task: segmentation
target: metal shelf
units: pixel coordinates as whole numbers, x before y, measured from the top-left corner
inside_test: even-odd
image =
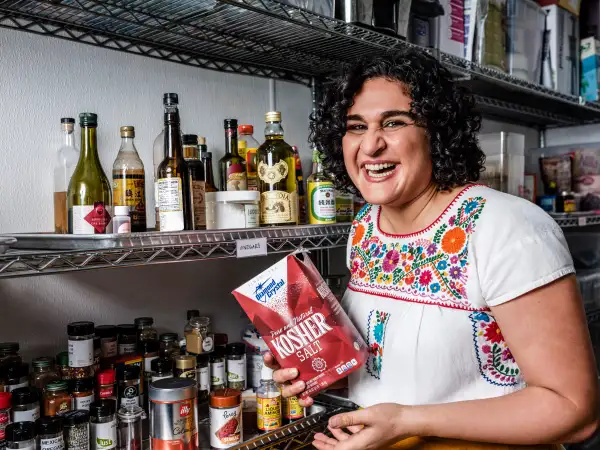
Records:
[[[384,55],[407,46],[415,46],[397,38],[316,14],[272,0],[0,0],[0,26],[45,35],[203,68],[286,80],[308,84],[311,77],[326,79],[336,72],[342,63],[367,55]],[[469,86],[479,97],[481,112],[525,125],[558,126],[600,122],[600,104],[585,104],[577,97],[558,93],[551,90],[469,62],[463,59],[421,48],[437,56],[462,84]]]
[[[600,225],[600,214],[590,213],[566,214],[568,213],[552,213],[550,214],[559,225],[563,228],[583,227],[584,226]]]
[[[8,278],[49,274],[106,268],[129,267],[178,262],[228,258],[237,257],[236,242],[243,239],[266,238],[268,254],[286,253],[301,248],[312,250],[346,247],[350,224],[335,224],[335,225],[284,227],[223,231],[206,231],[175,233],[137,233],[135,237],[118,241],[111,247],[97,245],[93,248],[66,251],[56,250],[10,250],[5,254],[0,256],[0,278]],[[51,246],[52,234],[45,239],[49,243],[43,247]],[[38,240],[45,241],[42,234]],[[19,234],[13,235],[19,239]]]

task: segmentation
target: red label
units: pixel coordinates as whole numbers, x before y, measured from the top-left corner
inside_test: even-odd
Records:
[[[0,424],[7,424],[11,421],[9,421],[9,417],[10,417],[8,412],[4,413],[0,413]],[[2,430],[2,434],[4,431],[5,430]]]
[[[104,388],[100,388],[98,393],[100,398],[102,399],[114,397],[114,386],[110,386],[112,387]]]
[[[182,403],[180,407],[180,415],[181,417],[185,417],[188,416],[191,410],[191,408],[189,404],[187,403]]]
[[[109,213],[106,209],[103,202],[94,202],[94,209],[84,218],[88,223],[94,227],[96,234],[101,234],[105,233],[108,225],[110,223],[111,217]]]

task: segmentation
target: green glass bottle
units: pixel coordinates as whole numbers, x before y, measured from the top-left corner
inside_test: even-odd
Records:
[[[295,163],[292,147],[284,141],[280,112],[267,112],[266,117],[265,136],[266,140],[258,149],[257,156],[258,188],[261,195],[260,210],[260,217],[261,225],[266,226],[291,225],[297,224],[297,209],[298,205]]]
[[[76,234],[103,234],[112,232],[112,196],[110,182],[103,169],[98,155],[96,134],[98,121],[95,113],[81,113],[79,116],[81,129],[81,150],[78,162],[70,181],[68,191],[68,225],[69,233]]]
[[[243,191],[247,190],[247,178],[245,160],[238,154],[237,119],[224,119],[225,141],[225,155],[219,160],[220,186],[220,191]]]

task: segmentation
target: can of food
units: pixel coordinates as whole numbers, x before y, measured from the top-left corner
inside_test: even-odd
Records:
[[[181,450],[198,450],[197,415],[197,388],[195,379],[177,378],[169,378],[156,381],[150,384],[149,390],[150,420],[150,449],[155,450],[170,450],[174,448]]]
[[[210,443],[212,448],[223,449],[232,447],[241,443],[243,438],[242,433],[242,416],[241,391],[227,388],[214,391],[210,393]]]

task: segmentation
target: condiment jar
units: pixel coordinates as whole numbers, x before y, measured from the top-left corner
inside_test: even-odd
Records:
[[[101,349],[101,359],[107,359],[112,358],[117,356],[117,341],[118,343],[117,334],[117,327],[113,325],[103,325],[95,327],[95,331],[96,335],[100,337]]]
[[[65,443],[65,450],[88,450],[90,441],[89,424],[89,412],[85,410],[73,410],[62,415],[63,421],[63,427]]]
[[[217,346],[213,352],[210,356],[211,389],[211,390],[215,390],[224,389],[226,386],[226,370],[225,355],[223,347]]]
[[[35,422],[40,416],[40,404],[38,392],[42,392],[30,387],[25,387],[14,390],[12,393],[12,408],[11,417],[13,423],[22,422]]]
[[[184,333],[186,341],[186,351],[193,354],[199,354],[212,351],[213,347],[213,340],[211,335],[209,335],[210,329],[210,318],[206,317],[192,317],[185,326]]]
[[[120,407],[136,406],[140,406],[140,370],[138,366],[127,365],[120,368],[117,373],[118,391],[118,402]]]
[[[172,367],[173,365],[171,360],[167,358],[160,358],[152,361],[151,366],[152,371],[151,378],[151,383],[162,379],[169,378],[173,378],[173,372]]]
[[[246,389],[246,373],[247,369],[246,362],[246,344],[240,342],[228,344],[226,348],[227,353],[226,357],[227,371],[227,387],[243,391]]]
[[[174,358],[174,364],[175,368],[173,373],[175,377],[182,378],[189,378],[196,379],[196,357],[191,355],[179,355]]]
[[[237,390],[225,388],[211,392],[210,397],[209,413],[210,417],[210,444],[212,448],[220,449],[233,447],[241,443],[243,438],[242,433],[242,419],[241,392]]]
[[[18,352],[19,352],[20,347],[18,342],[4,342],[0,344],[0,365],[4,365],[19,364],[22,362],[22,359]]]
[[[91,377],[87,379],[79,379],[71,381],[71,391],[73,398],[73,410],[89,410],[90,405],[94,400],[94,381]]]
[[[90,450],[107,450],[116,448],[117,442],[117,423],[115,414],[116,412],[116,402],[111,399],[104,399],[93,402],[90,406]]]
[[[180,348],[178,342],[178,337],[177,333],[164,333],[159,336],[160,346],[160,357],[171,358],[171,359],[180,354]]]
[[[131,233],[131,227],[130,206],[125,206],[120,205],[114,207],[114,215],[112,221],[113,229],[115,234],[120,234]]]
[[[60,376],[62,380],[69,380],[73,378],[73,374],[71,369],[68,364],[68,352],[61,352],[57,354],[56,359],[57,369]]]
[[[123,324],[117,325],[118,337],[118,355],[122,355],[135,354],[137,350],[137,333],[136,326],[131,324]]]
[[[7,392],[0,392],[0,442],[4,440],[5,434],[5,430],[6,426],[10,423],[11,419],[10,413],[11,409],[11,393]]]
[[[71,322],[67,325],[68,341],[69,367],[74,368],[91,367],[94,362],[94,349],[93,345],[94,333],[94,323],[87,321]]]
[[[8,425],[5,430],[5,440],[7,449],[34,450],[36,449],[36,438],[35,423],[30,421],[25,421],[23,422],[14,423]]]
[[[158,341],[158,334],[155,328],[153,327],[154,321],[152,317],[140,317],[135,319],[134,318],[134,323],[137,328],[137,336],[138,342],[151,341]]]
[[[16,389],[29,386],[29,365],[26,363],[21,363],[19,364],[15,364],[7,367],[6,371],[7,375],[7,380],[5,388],[6,392],[11,392]]]
[[[45,416],[55,416],[72,410],[73,397],[68,391],[68,385],[66,381],[54,381],[47,385],[44,392],[44,406],[43,410]]]
[[[112,399],[116,401],[117,397],[116,390],[116,375],[114,369],[109,369],[102,371],[97,374],[97,399]]]
[[[38,357],[32,361],[31,386],[37,388],[41,393],[47,384],[53,381],[61,380],[61,378],[55,365],[53,357]]]
[[[36,421],[37,443],[37,450],[64,450],[63,419],[61,416],[53,416],[51,417],[41,417]]]
[[[121,450],[141,450],[142,448],[143,435],[142,428],[142,420],[147,417],[143,409],[138,406],[131,406],[129,407],[123,407],[118,410],[117,415],[118,422],[117,429],[117,438],[118,448]]]
[[[94,357],[93,370],[94,374],[100,369],[101,355],[101,339],[99,336],[95,335],[93,342],[94,352]]]

